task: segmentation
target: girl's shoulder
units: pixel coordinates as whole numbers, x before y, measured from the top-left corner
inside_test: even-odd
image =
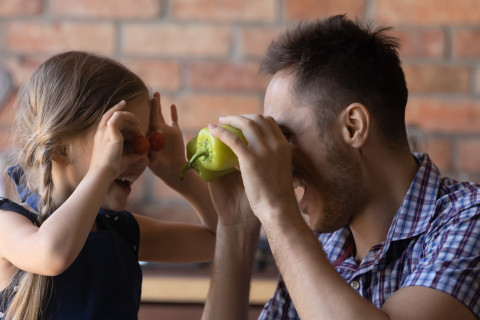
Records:
[[[0,197],[0,212],[3,211],[14,212],[23,216],[31,221],[34,225],[38,225],[37,222],[37,216],[34,212],[30,211],[27,207],[17,203],[9,199],[2,197]]]

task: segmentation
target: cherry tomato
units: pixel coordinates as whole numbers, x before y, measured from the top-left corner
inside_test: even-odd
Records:
[[[165,146],[165,138],[163,134],[156,132],[149,137],[149,142],[151,150],[152,151],[158,151],[162,150]]]
[[[144,136],[138,136],[131,141],[131,146],[133,151],[138,154],[143,154],[148,152],[150,148],[150,143],[148,139]]]

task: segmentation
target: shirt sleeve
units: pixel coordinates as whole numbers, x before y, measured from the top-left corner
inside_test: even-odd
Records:
[[[261,320],[300,320],[292,301],[290,297],[287,289],[283,281],[280,277],[274,294],[265,305],[258,319]]]
[[[449,214],[440,224],[437,220],[432,223],[431,231],[424,235],[426,239],[423,252],[419,259],[416,269],[408,276],[402,287],[411,286],[421,286],[428,287],[442,291],[456,298],[469,308],[476,316],[480,318],[480,245],[480,207],[473,206],[465,210]]]

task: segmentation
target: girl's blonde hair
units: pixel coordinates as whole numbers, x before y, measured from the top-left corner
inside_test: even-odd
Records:
[[[58,150],[61,139],[75,137],[85,133],[96,124],[107,110],[122,100],[130,100],[141,95],[147,95],[149,91],[141,79],[121,64],[109,58],[78,51],[70,51],[52,57],[39,66],[25,86],[20,89],[17,100],[18,108],[15,137],[21,149],[18,159],[18,163],[25,173],[21,185],[39,196],[38,209],[38,220],[39,226],[55,209],[51,200],[54,187],[52,177],[52,159],[54,151]],[[6,320],[36,320],[42,318],[42,313],[46,310],[47,300],[50,294],[52,277],[44,276],[20,271],[20,281],[7,313]]]

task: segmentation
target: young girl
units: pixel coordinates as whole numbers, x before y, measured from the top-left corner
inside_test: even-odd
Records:
[[[39,66],[28,83],[19,91],[19,107],[15,130],[21,149],[17,164],[8,170],[19,196],[18,200],[0,198],[0,319],[36,320],[41,319],[136,319],[139,306],[142,276],[138,260],[192,262],[208,261],[213,255],[216,215],[204,182],[194,175],[180,183],[177,176],[185,159],[182,134],[178,126],[176,108],[171,108],[172,125],[166,125],[161,112],[159,93],[150,98],[148,89],[138,77],[120,64],[110,59],[82,52],[68,52],[54,56]],[[147,168],[190,201],[204,226],[166,223],[125,211],[128,196],[131,191],[131,185]],[[167,140],[164,150],[137,154],[132,151],[130,141],[139,136],[149,136],[155,132],[162,132]]]

